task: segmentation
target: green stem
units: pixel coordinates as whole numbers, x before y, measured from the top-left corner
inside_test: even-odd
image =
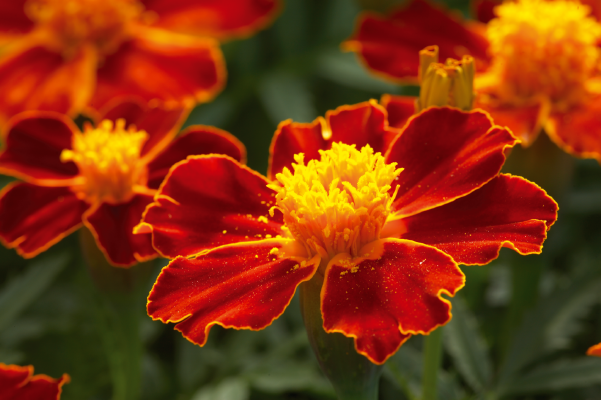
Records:
[[[356,352],[353,338],[349,338],[340,333],[327,334],[323,328],[323,322],[320,309],[320,293],[324,278],[317,272],[313,279],[301,285],[300,290],[301,310],[310,343],[322,370],[333,385],[339,400],[376,400],[378,396],[378,385],[383,366],[373,364],[364,356]]]
[[[439,327],[424,338],[424,359],[422,383],[422,400],[437,400],[437,387],[438,373],[440,368],[442,357],[442,327]]]
[[[83,255],[95,288],[93,295],[95,299],[99,333],[108,361],[113,389],[113,400],[136,400],[140,398],[141,390],[141,361],[143,354],[143,346],[140,333],[140,321],[144,314],[145,298],[143,283],[149,271],[148,265],[138,265],[130,269],[117,268],[108,263],[102,252],[98,248],[92,235],[86,228],[80,230],[80,241]]]

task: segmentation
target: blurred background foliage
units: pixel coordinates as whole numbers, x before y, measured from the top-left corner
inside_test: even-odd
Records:
[[[499,259],[486,266],[462,267],[467,276],[467,285],[453,300],[453,319],[443,330],[445,341],[443,368],[439,377],[439,399],[601,399],[601,359],[584,356],[587,347],[601,341],[601,169],[595,161],[571,159],[542,135],[531,149],[514,149],[505,170],[527,177],[549,191],[560,204],[559,220],[551,230],[542,255],[524,257],[504,248]],[[272,27],[247,40],[231,42],[223,46],[229,73],[227,88],[211,103],[197,106],[186,123],[213,125],[233,133],[247,145],[249,166],[265,174],[271,138],[279,122],[289,118],[306,123],[338,106],[379,98],[384,93],[417,94],[417,88],[396,86],[370,76],[353,55],[339,51],[339,44],[350,35],[360,8],[386,9],[395,0],[286,0],[285,8]],[[144,347],[143,357],[142,400],[163,400],[336,399],[332,388],[320,371],[308,345],[296,298],[282,317],[260,332],[225,330],[215,325],[204,349],[187,342],[174,328],[145,316],[145,298],[166,260],[157,260],[147,266],[146,283],[134,300]],[[74,234],[33,260],[22,260],[13,250],[0,249],[0,363],[34,364],[36,371],[56,377],[67,371],[73,381],[64,387],[63,400],[101,400],[112,398],[109,360],[120,355],[104,354],[102,343],[107,334],[100,329],[103,312],[80,254],[78,234]],[[380,399],[389,400],[420,398],[422,337],[414,336],[387,363],[380,385]],[[468,15],[469,4],[464,0],[450,0],[446,4]]]

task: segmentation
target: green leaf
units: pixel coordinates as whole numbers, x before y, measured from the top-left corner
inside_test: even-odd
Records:
[[[191,400],[248,400],[250,396],[250,389],[247,382],[245,380],[238,378],[229,378],[222,381],[218,384],[213,386],[203,387],[193,395]]]
[[[601,359],[590,357],[584,357],[569,361],[564,361],[548,365],[544,365],[521,377],[515,380],[505,388],[504,393],[513,395],[540,392],[548,392],[571,388],[583,387],[601,383]]]
[[[269,116],[275,124],[290,118],[295,122],[310,122],[315,119],[318,115],[313,103],[312,95],[308,88],[304,80],[290,73],[284,72],[275,72],[265,76],[259,87],[259,94]]]
[[[22,312],[46,290],[57,276],[67,264],[70,258],[67,253],[60,253],[38,259],[32,262],[25,272],[8,283],[0,292],[0,309],[3,311],[0,314],[0,331],[4,330]]]
[[[446,348],[453,358],[455,365],[463,377],[476,393],[482,392],[487,387],[490,382],[492,367],[486,344],[479,329],[476,319],[461,296],[457,296],[452,301],[452,309],[453,317],[449,323],[444,328]]]
[[[288,391],[297,391],[310,390],[316,392],[334,394],[330,384],[317,369],[315,363],[309,363],[289,362],[285,365],[280,364],[272,365],[271,368],[261,371],[257,371],[247,375],[251,385],[255,388],[262,391],[272,393],[280,393]]]

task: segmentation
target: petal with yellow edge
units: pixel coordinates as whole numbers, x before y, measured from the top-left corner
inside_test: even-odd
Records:
[[[5,400],[59,400],[61,395],[63,385],[70,382],[70,375],[64,374],[60,379],[55,379],[43,374],[33,375],[34,370],[33,366],[27,366],[23,367],[16,365],[8,365],[0,362],[0,387],[2,391],[0,394],[0,399]]]
[[[484,186],[468,195],[443,206],[403,219],[399,224],[400,237],[431,245],[450,255],[458,263],[472,265],[483,265],[498,257],[501,247],[511,248],[522,254],[540,254],[548,230],[557,218],[558,207],[554,200],[534,184],[520,177],[502,174],[492,180]]]
[[[16,248],[18,253],[27,258],[33,257],[59,241],[80,226],[83,214],[89,206],[81,200],[67,187],[44,187],[26,183],[14,183],[5,187],[0,194],[0,239],[5,246],[11,248]]]
[[[164,322],[177,322],[176,328],[189,340],[200,345],[204,345],[211,327],[217,324],[227,328],[259,330],[271,324],[273,320],[279,317],[290,302],[298,285],[312,277],[319,264],[319,258],[315,257],[310,261],[286,255],[285,248],[293,241],[284,239],[269,239],[256,242],[246,242],[219,247],[192,259],[178,257],[162,270],[148,298],[147,311],[152,318]]]
[[[477,59],[477,64],[484,66],[488,61],[488,40],[476,30],[465,26],[465,22],[435,5],[423,0],[413,0],[407,5],[385,17],[371,13],[365,13],[361,15],[353,36],[343,44],[343,49],[357,52],[361,60],[374,72],[386,78],[397,81],[417,79],[419,67],[419,51],[430,45],[438,45],[440,49],[440,57],[443,61],[448,58],[460,59],[463,55],[470,54]]]
[[[135,125],[137,129],[145,131],[148,135],[140,154],[144,156],[151,152],[156,156],[156,152],[162,150],[175,136],[188,115],[188,109],[179,107],[173,108],[155,107],[151,107],[144,101],[140,98],[132,97],[126,97],[113,100],[101,111],[97,118],[97,122],[106,119],[113,121],[120,119],[126,120],[126,126]]]
[[[505,129],[494,125],[488,114],[478,110],[467,113],[456,109],[445,107],[428,109],[409,120],[402,133],[392,144],[386,156],[386,163],[397,162],[399,168],[405,168],[397,181],[400,187],[393,206],[397,216],[409,216],[448,203],[473,191],[492,179],[499,173],[505,161],[505,150],[519,142]]]
[[[34,45],[14,51],[0,60],[0,91],[2,95],[0,99],[0,124],[6,123],[9,117],[22,111],[35,109],[74,114],[81,110],[90,99],[94,86],[96,65],[97,61],[93,52],[86,48],[81,49],[78,53],[66,60],[59,54],[48,50],[40,45]]]
[[[266,178],[226,156],[212,155],[191,157],[173,167],[156,196],[154,202],[146,209],[141,223],[136,229],[136,233],[153,232],[153,246],[163,255],[170,257],[194,255],[204,250],[231,243],[260,240],[271,237],[275,237],[281,233],[282,215],[277,209],[272,217],[268,211],[275,203],[275,192],[266,186],[269,182]]]
[[[562,113],[556,112],[551,115],[545,127],[548,134],[553,141],[561,148],[565,151],[577,157],[594,158],[601,162],[601,96],[598,96],[592,100],[570,110]]]
[[[246,151],[244,146],[236,137],[225,131],[211,126],[194,125],[188,128],[183,132],[172,142],[156,157],[148,164],[148,187],[158,189],[163,180],[172,166],[178,162],[184,160],[189,156],[195,155],[214,154],[221,154],[226,155],[241,163],[245,163],[246,159]]]
[[[587,355],[592,356],[596,356],[601,357],[601,343],[598,344],[591,347],[587,350]]]
[[[340,332],[355,339],[356,350],[377,364],[383,364],[411,334],[420,333],[427,334],[438,326],[446,324],[451,317],[449,301],[442,298],[441,294],[453,295],[464,285],[465,277],[451,257],[436,248],[411,241],[389,238],[374,242],[362,248],[363,257],[353,259],[347,254],[342,254],[332,259],[327,268],[321,295],[321,308],[326,332]]]
[[[222,40],[230,38],[246,37],[269,24],[275,17],[281,6],[281,1],[277,0],[182,0],[177,1],[169,0],[144,0],[145,9],[156,14],[158,20],[152,25],[177,32],[188,34],[212,37]]]
[[[150,234],[134,234],[133,229],[139,223],[140,217],[148,204],[152,202],[152,196],[141,194],[135,194],[129,201],[117,204],[103,203],[89,210],[84,216],[84,222],[94,236],[99,247],[113,266],[128,267],[140,262],[154,258],[157,254],[152,246]]]
[[[122,44],[120,48],[108,58],[98,70],[96,90],[90,104],[92,108],[101,109],[113,98],[134,94],[148,101],[162,101],[168,107],[192,106],[197,102],[205,102],[211,100],[224,86],[226,75],[224,60],[217,41],[209,38],[196,38],[157,29],[146,28],[139,31],[134,39]]]
[[[0,155],[0,172],[21,178],[25,180],[48,185],[60,185],[64,186],[78,174],[78,168],[73,162],[61,162],[60,155],[64,149],[71,149],[73,135],[79,131],[73,122],[63,115],[51,112],[30,111],[19,115],[10,120],[4,150]]]

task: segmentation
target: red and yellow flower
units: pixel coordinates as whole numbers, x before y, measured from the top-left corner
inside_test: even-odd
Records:
[[[69,375],[65,374],[60,379],[54,379],[44,374],[33,375],[34,367],[30,366],[23,367],[15,365],[7,365],[0,362],[0,400],[59,400],[62,390],[62,386],[70,381]]]
[[[598,44],[601,40],[601,23],[590,14],[591,8],[574,0],[528,0],[508,1],[495,7],[496,17],[485,24],[474,21],[466,21],[423,0],[414,0],[407,6],[396,11],[385,17],[369,13],[361,15],[355,35],[342,46],[356,52],[369,69],[386,78],[401,82],[416,80],[419,69],[419,51],[428,46],[438,45],[442,61],[448,58],[460,59],[468,54],[474,57],[476,70],[475,85],[476,97],[474,107],[488,111],[497,123],[509,127],[521,140],[524,146],[530,145],[536,138],[542,128],[562,149],[576,156],[601,159],[601,76],[599,66],[601,54]],[[388,107],[411,107],[406,98],[391,96],[384,99]]]
[[[96,126],[86,123],[82,132],[67,118],[54,112],[32,111],[22,113],[10,120],[5,149],[0,155],[0,172],[20,178],[25,181],[10,184],[0,193],[0,239],[5,246],[17,249],[18,253],[27,258],[35,256],[84,224],[93,234],[99,247],[111,263],[118,266],[129,266],[156,256],[148,235],[133,235],[132,229],[138,223],[145,208],[152,200],[163,179],[172,165],[192,154],[222,153],[244,162],[245,150],[242,144],[233,136],[216,128],[204,126],[190,126],[174,141],[176,133],[187,115],[186,109],[149,108],[142,102],[122,102],[104,112]]]
[[[22,0],[3,1],[0,7],[0,91],[4,94],[0,100],[0,124],[4,125],[9,117],[25,110],[48,110],[75,115],[83,111],[90,113],[99,110],[115,97],[134,95],[155,103],[159,101],[168,107],[192,106],[197,102],[209,101],[222,89],[227,75],[218,41],[247,36],[268,24],[274,17],[280,6],[279,0]]]
[[[135,231],[152,234],[153,246],[166,257],[175,258],[162,272],[149,295],[147,309],[152,319],[178,323],[175,328],[191,341],[203,346],[212,325],[241,329],[263,329],[282,313],[291,300],[298,284],[311,279],[321,280],[321,311],[325,332],[340,332],[354,338],[357,351],[380,365],[413,334],[426,334],[451,319],[450,304],[441,294],[454,295],[464,284],[464,277],[456,263],[485,264],[497,257],[501,247],[509,247],[523,254],[540,253],[547,231],[556,219],[557,205],[541,188],[519,177],[498,174],[505,160],[505,151],[518,141],[505,129],[495,125],[483,111],[465,112],[450,108],[431,108],[412,118],[402,131],[389,127],[386,110],[374,101],[341,107],[308,124],[282,122],[273,138],[268,178],[257,173],[226,156],[214,155],[191,157],[172,168]]]

